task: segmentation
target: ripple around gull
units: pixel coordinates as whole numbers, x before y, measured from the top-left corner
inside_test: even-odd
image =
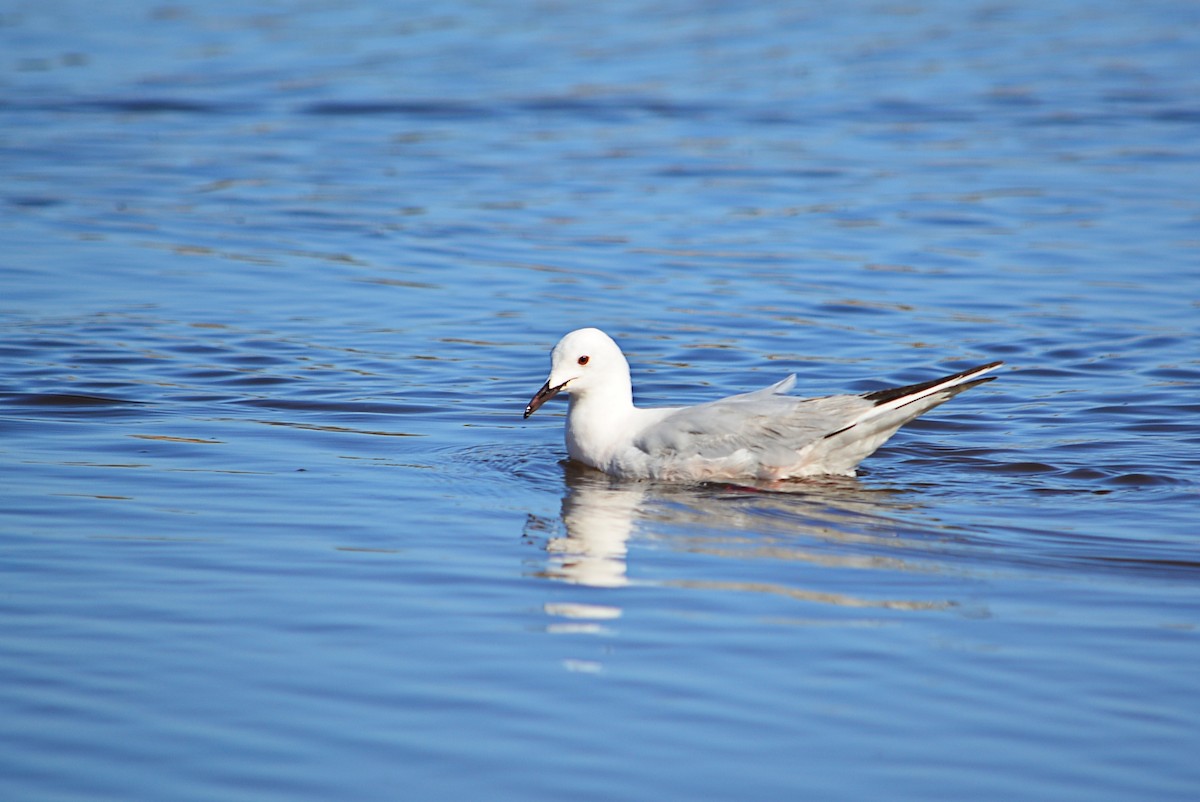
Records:
[[[444,457],[443,470],[452,475],[458,475],[464,472],[484,480],[498,494],[510,494],[515,486],[536,492],[562,492],[563,462],[561,456],[561,446],[557,444],[515,447],[503,444],[485,443],[466,447],[445,448],[437,451]]]

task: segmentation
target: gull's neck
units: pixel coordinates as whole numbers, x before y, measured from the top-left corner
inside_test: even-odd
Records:
[[[614,377],[602,386],[589,388],[585,393],[571,394],[567,413],[566,442],[568,453],[571,458],[602,470],[620,450],[628,446],[635,433],[634,419],[638,411],[633,404],[631,382],[627,373],[624,379]]]

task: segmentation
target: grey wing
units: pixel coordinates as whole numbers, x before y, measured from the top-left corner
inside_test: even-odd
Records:
[[[795,461],[796,453],[806,446],[843,427],[870,404],[855,396],[842,396],[811,399],[801,399],[783,395],[795,385],[795,375],[766,388],[675,411],[641,434],[634,445],[646,453],[658,455],[678,454],[716,460],[747,451],[766,464],[786,465]]]
[[[660,457],[696,457],[717,461],[732,457],[734,462],[786,468],[792,476],[806,473],[849,473],[905,423],[971,387],[990,381],[992,377],[978,377],[1004,363],[993,362],[927,382],[857,395],[838,395],[801,399],[783,395],[794,385],[794,376],[762,390],[670,412],[636,439],[634,445],[645,453]]]

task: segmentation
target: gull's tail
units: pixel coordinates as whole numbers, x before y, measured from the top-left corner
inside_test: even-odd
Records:
[[[875,403],[875,410],[863,416],[864,420],[895,411],[917,404],[918,408],[902,421],[900,425],[962,392],[972,387],[994,380],[997,377],[975,378],[1002,365],[1003,361],[996,361],[960,372],[943,378],[897,388],[874,391],[863,394],[862,398]]]
[[[976,378],[1004,363],[998,361],[972,368],[943,378],[897,388],[874,391],[863,394],[857,397],[871,405],[859,412],[847,425],[827,434],[815,444],[808,458],[826,466],[831,473],[853,473],[854,467],[879,447],[903,425],[966,390],[992,380],[997,377]]]

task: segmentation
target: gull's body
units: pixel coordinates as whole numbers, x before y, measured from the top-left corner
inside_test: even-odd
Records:
[[[1003,363],[995,362],[927,383],[857,395],[836,395],[805,399],[784,395],[796,384],[794,375],[763,389],[690,407],[638,408],[633,403],[629,365],[617,344],[601,330],[589,328],[567,333],[553,350],[550,377],[525,410],[526,418],[559,391],[570,395],[566,427],[566,445],[570,458],[619,478],[691,482],[747,479],[778,480],[826,474],[854,475],[854,468],[907,422],[966,389],[991,379],[977,377]]]

